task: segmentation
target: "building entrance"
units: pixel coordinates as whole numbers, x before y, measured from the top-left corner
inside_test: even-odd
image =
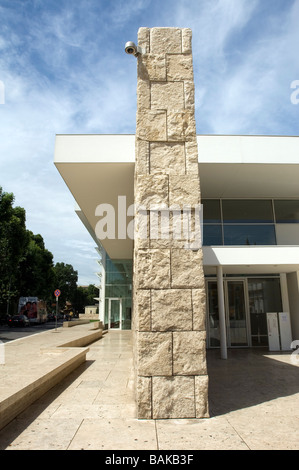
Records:
[[[266,316],[267,312],[278,312],[282,311],[282,306],[280,282],[279,278],[239,278],[224,280],[224,292],[227,347],[235,347],[268,346],[268,337]],[[207,343],[209,348],[220,347],[220,332],[218,302],[217,280],[207,280]]]
[[[109,301],[108,308],[108,328],[111,329],[121,329],[122,321],[122,299],[120,298],[109,298],[108,301]]]
[[[230,280],[224,282],[225,308],[226,313],[227,343],[228,347],[241,347],[248,346],[248,340],[249,336],[248,331],[248,308],[246,300],[245,285],[245,280]],[[207,285],[208,299],[207,305],[208,309],[208,329],[209,347],[220,347],[220,334],[219,319],[218,302],[217,281],[208,281]]]

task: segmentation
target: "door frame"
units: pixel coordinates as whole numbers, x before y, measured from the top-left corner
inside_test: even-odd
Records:
[[[122,328],[122,298],[110,297],[108,299],[108,329],[119,330],[123,329]],[[119,301],[119,327],[117,328],[112,328],[111,325],[111,301]]]
[[[247,348],[252,346],[251,341],[250,314],[249,316],[249,302],[248,287],[247,278],[239,277],[233,277],[223,280],[224,294],[225,317],[226,325],[226,329],[227,347],[232,348]],[[228,289],[228,283],[234,281],[243,282],[244,301],[246,325],[247,343],[246,345],[242,345],[232,346],[231,343],[230,324],[229,320]],[[210,343],[209,318],[209,303],[208,299],[209,293],[208,283],[213,282],[217,284],[217,279],[213,278],[206,278],[207,307],[206,322],[207,340],[208,348],[212,349],[220,346],[211,346]]]

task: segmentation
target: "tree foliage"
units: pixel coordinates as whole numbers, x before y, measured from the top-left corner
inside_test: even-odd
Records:
[[[45,248],[43,237],[39,234],[35,235],[30,231],[28,231],[29,242],[25,251],[25,255],[20,264],[20,276],[19,283],[22,296],[36,296],[44,300],[50,300],[50,294],[54,289],[54,278],[55,278],[53,262],[53,256],[51,252]]]
[[[60,289],[61,293],[59,300],[60,305],[64,305],[68,301],[74,304],[76,294],[78,277],[78,272],[74,270],[73,266],[69,264],[66,264],[62,262],[57,262],[54,267],[54,277],[55,289]]]
[[[25,223],[26,219],[25,210],[20,207],[13,207],[14,197],[12,193],[5,193],[0,186],[0,306],[6,305],[18,295],[19,291],[18,279],[19,275],[20,265],[24,257],[29,242],[29,238]]]
[[[61,262],[53,263],[53,254],[46,249],[43,237],[39,234],[35,234],[26,229],[26,211],[20,207],[14,207],[14,195],[3,191],[0,186],[0,317],[7,313],[16,313],[17,306],[19,297],[35,296],[47,301],[50,306],[55,301],[54,290],[61,289],[59,303],[62,309],[68,300],[78,312],[83,312],[85,306],[95,304],[94,297],[98,297],[98,291],[92,284],[86,288],[77,287],[78,273],[72,265]]]
[[[75,299],[74,297],[74,302],[75,310],[79,311],[80,312],[84,312],[85,305],[86,306],[94,305],[97,303],[95,299],[98,298],[99,294],[99,289],[94,285],[90,284],[88,287],[78,286],[76,292]]]

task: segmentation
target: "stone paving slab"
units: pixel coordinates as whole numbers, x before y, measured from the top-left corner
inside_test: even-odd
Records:
[[[0,450],[97,450],[101,451],[146,450],[158,451],[237,450],[299,450],[299,367],[291,363],[290,354],[274,354],[263,351],[243,350],[229,350],[227,361],[221,360],[219,350],[207,350],[209,381],[210,418],[202,419],[137,420],[133,382],[132,340],[130,331],[111,331],[89,346],[86,361],[62,381],[29,407],[0,432]]]
[[[102,336],[102,330],[91,331],[92,326],[85,324],[69,329],[59,328],[6,343],[4,347],[4,363],[0,365],[0,429],[32,403],[86,360],[88,348],[83,347]]]

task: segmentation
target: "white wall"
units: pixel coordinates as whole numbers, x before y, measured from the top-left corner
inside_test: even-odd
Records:
[[[280,245],[299,245],[299,224],[276,224],[276,228],[277,244]]]

